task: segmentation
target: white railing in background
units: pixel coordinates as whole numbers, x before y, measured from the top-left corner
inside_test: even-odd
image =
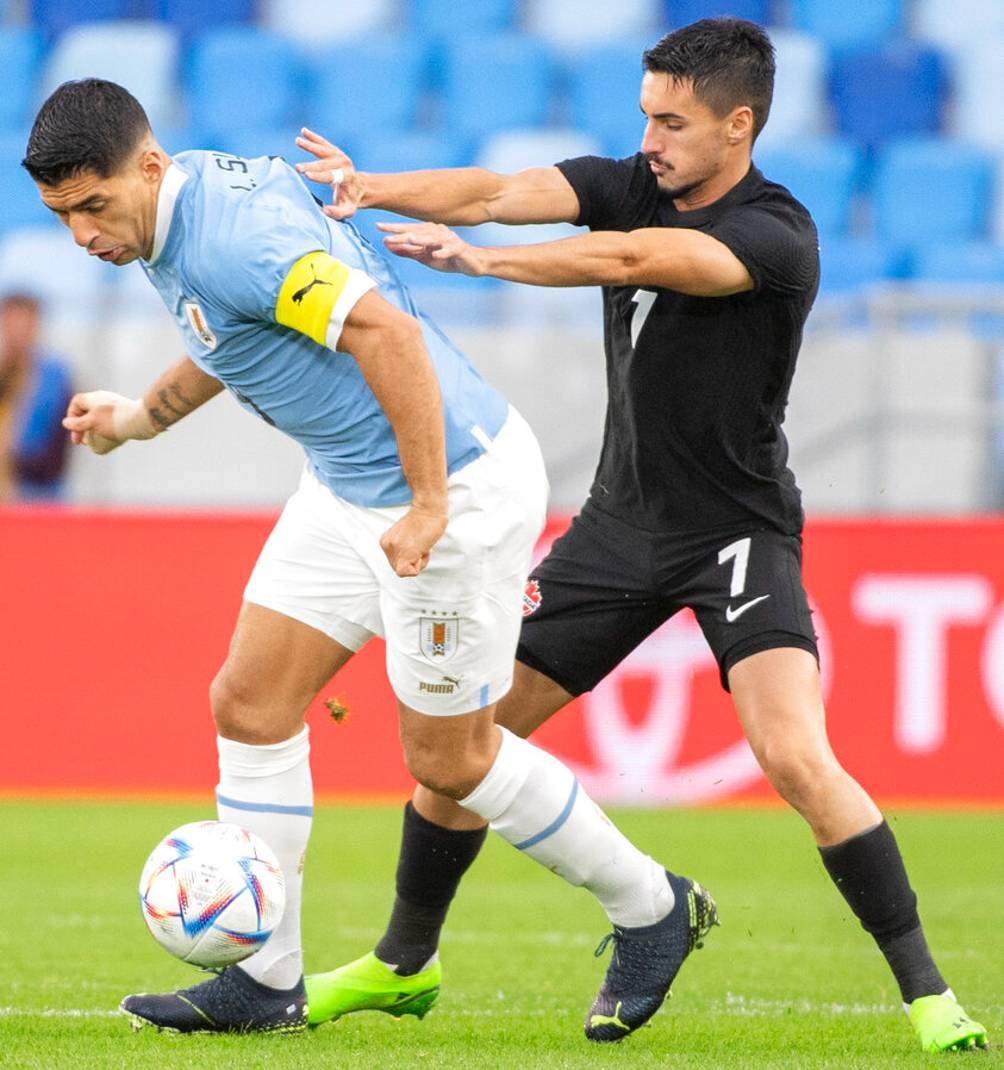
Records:
[[[1004,389],[1004,290],[903,287],[881,289],[850,299],[822,299],[810,318],[785,424],[791,444],[791,459],[810,514],[869,513],[961,514],[1004,507]],[[601,440],[605,405],[605,383],[598,295],[587,290],[553,291],[512,288],[460,311],[453,324],[441,317],[449,334],[524,413],[539,435],[549,466],[554,510],[575,510],[589,487]],[[278,506],[294,485],[301,459],[297,448],[223,397],[154,442],[131,445],[105,458],[75,455],[70,487],[76,502],[237,508]],[[103,299],[55,316],[50,331],[52,343],[72,359],[81,389],[104,386],[135,395],[180,354],[179,336],[144,279],[109,288]],[[450,304],[439,299],[437,310],[450,312]]]

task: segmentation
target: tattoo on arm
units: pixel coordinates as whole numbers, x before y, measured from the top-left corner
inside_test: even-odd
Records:
[[[177,383],[172,383],[158,391],[158,397],[165,412],[158,406],[151,407],[149,411],[151,419],[163,430],[199,406],[186,396]]]
[[[160,431],[166,430],[174,421],[166,418],[158,408],[155,406],[148,409],[151,420],[156,424]]]

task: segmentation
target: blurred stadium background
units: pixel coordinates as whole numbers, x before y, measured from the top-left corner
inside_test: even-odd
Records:
[[[642,135],[637,100],[641,51],[669,29],[708,15],[734,13],[768,25],[778,51],[777,94],[754,160],[813,209],[821,235],[822,290],[808,326],[787,425],[807,510],[806,581],[815,610],[831,739],[845,764],[884,804],[982,807],[978,815],[890,811],[920,893],[929,939],[967,1007],[1001,1039],[1004,780],[1004,0],[0,0],[0,291],[27,289],[44,297],[46,345],[70,361],[77,386],[137,394],[181,352],[177,331],[137,266],[117,269],[85,257],[48,215],[20,164],[35,107],[63,79],[99,75],[126,84],[143,102],[165,146],[300,156],[292,141],[303,123],[328,134],[371,170],[478,163],[507,172],[581,153],[630,154]],[[225,652],[245,577],[301,465],[299,450],[223,396],[161,438],[98,458],[73,450],[65,507],[0,506],[0,816],[6,863],[0,901],[0,1064],[27,1069],[167,1066],[163,1037],[127,1036],[113,1009],[124,992],[192,984],[191,971],[154,948],[135,909],[134,884],[152,843],[181,821],[212,815],[216,760],[206,689]],[[644,642],[610,677],[539,734],[604,802],[649,806],[729,800],[726,812],[621,810],[617,818],[642,847],[714,887],[725,922],[655,1025],[631,1042],[631,1064],[731,1068],[916,1066],[890,975],[826,878],[796,815],[741,812],[773,798],[744,741],[694,618],[682,613]],[[449,971],[440,1009],[420,1026],[355,1016],[283,1053],[253,1037],[193,1038],[184,1065],[216,1068],[228,1055],[245,1067],[411,1065],[433,1052],[437,1066],[584,1066],[579,1018],[601,968],[589,954],[602,922],[594,906],[492,840],[462,888],[443,943]],[[311,713],[314,785],[340,806],[317,808],[304,909],[308,969],[329,968],[373,946],[390,903],[401,801],[409,791],[379,642],[372,642],[322,694]],[[439,275],[400,263],[419,299],[530,419],[548,456],[554,513],[541,550],[583,500],[598,453],[605,395],[599,296],[591,290],[550,291]],[[478,238],[499,242],[567,233],[571,228],[482,228]],[[334,726],[321,701],[335,695],[350,717]]]
[[[0,284],[25,275],[47,296],[52,342],[74,362],[80,384],[112,383],[136,391],[178,350],[173,328],[140,271],[84,261],[50,219],[18,162],[39,100],[64,79],[97,74],[121,82],[139,96],[167,149],[204,148],[301,158],[292,138],[304,123],[329,134],[371,171],[480,163],[507,172],[586,152],[625,155],[635,151],[642,131],[637,102],[641,50],[665,31],[703,16],[732,12],[768,25],[779,54],[773,114],[754,156],[767,175],[785,184],[813,210],[821,234],[822,292],[811,321],[789,419],[794,461],[811,513],[911,511],[964,513],[997,508],[1004,502],[1004,364],[1004,110],[1004,5],[997,0],[581,0],[356,0],[324,3],[302,0],[0,0],[0,52],[5,86],[0,108]],[[588,485],[597,449],[604,398],[597,295],[585,289],[560,292],[443,277],[403,262],[400,267],[428,308],[523,409],[541,436],[550,462],[555,509],[575,508]],[[299,452],[221,401],[211,415],[147,450],[124,450],[105,461],[76,457],[69,490],[75,502],[272,506],[282,500],[299,466]],[[563,232],[499,228],[478,237],[500,243]]]
[[[95,75],[122,82],[141,99],[164,146],[301,157],[293,138],[304,123],[330,136],[370,170],[478,164],[509,172],[583,153],[629,155],[642,137],[638,100],[641,51],[668,30],[705,16],[734,13],[767,25],[778,50],[778,78],[770,121],[754,152],[755,163],[809,205],[821,231],[822,291],[810,319],[786,426],[809,517],[806,569],[823,641],[833,737],[851,768],[883,797],[1004,801],[1004,553],[1004,395],[1004,2],[995,0],[258,0],[0,0],[0,288],[23,285],[45,296],[47,340],[71,361],[78,385],[138,394],[180,352],[176,329],[137,266],[118,269],[84,257],[51,219],[19,164],[36,106],[65,79]],[[0,757],[0,785],[209,786],[214,776],[204,688],[222,655],[244,576],[270,520],[298,478],[300,451],[223,397],[161,439],[99,459],[74,450],[67,497],[77,506],[130,509],[130,513],[0,511],[2,640],[12,668],[9,708],[26,708],[39,679],[54,678],[59,699],[46,714],[66,745],[40,767],[29,730]],[[400,268],[421,302],[530,419],[549,460],[555,527],[582,502],[598,453],[605,397],[599,296],[589,289],[557,291],[443,276],[402,261]],[[686,801],[746,790],[766,795],[735,728],[694,621],[680,618],[643,645],[623,670],[585,701],[581,727],[550,741],[564,756],[592,769],[595,791],[623,801]],[[368,654],[340,685],[361,704],[387,706],[378,731],[343,727],[338,755],[318,759],[321,788],[366,787],[364,774],[404,791],[390,703],[377,656]],[[477,232],[483,242],[539,240],[574,228],[488,228]],[[193,724],[206,739],[183,772],[168,758]],[[97,628],[77,626],[79,606],[116,625],[114,645]],[[156,749],[134,711],[138,694],[159,731]],[[692,710],[723,710],[695,736]],[[156,567],[157,602],[138,605]],[[147,766],[120,762],[118,749],[146,756]],[[135,506],[172,510],[143,521]],[[93,563],[115,562],[114,582]]]

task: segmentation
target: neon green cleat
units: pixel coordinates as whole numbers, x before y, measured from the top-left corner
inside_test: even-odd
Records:
[[[916,999],[910,1004],[908,1015],[920,1042],[922,1050],[935,1053],[947,1051],[957,1051],[988,1047],[987,1031],[984,1027],[970,1018],[954,999],[946,995],[932,995]]]
[[[437,999],[443,970],[438,960],[418,973],[406,976],[398,975],[371,953],[329,972],[311,975],[305,978],[308,1006],[308,1023],[311,1028],[337,1019],[346,1014],[362,1010],[379,1010],[398,1018],[408,1013],[422,1019]]]

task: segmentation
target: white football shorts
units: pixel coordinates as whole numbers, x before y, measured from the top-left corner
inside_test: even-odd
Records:
[[[493,440],[484,440],[487,452],[448,478],[449,520],[445,533],[432,549],[429,565],[418,577],[397,577],[378,543],[381,535],[407,511],[407,506],[378,508],[358,506],[337,497],[307,468],[264,546],[244,592],[245,599],[309,625],[356,652],[375,634],[385,639],[388,678],[399,700],[414,710],[431,715],[455,715],[478,710],[499,700],[511,687],[515,653],[522,617],[522,598],[534,546],[544,524],[548,486],[539,446],[526,421],[511,406],[506,421]]]

